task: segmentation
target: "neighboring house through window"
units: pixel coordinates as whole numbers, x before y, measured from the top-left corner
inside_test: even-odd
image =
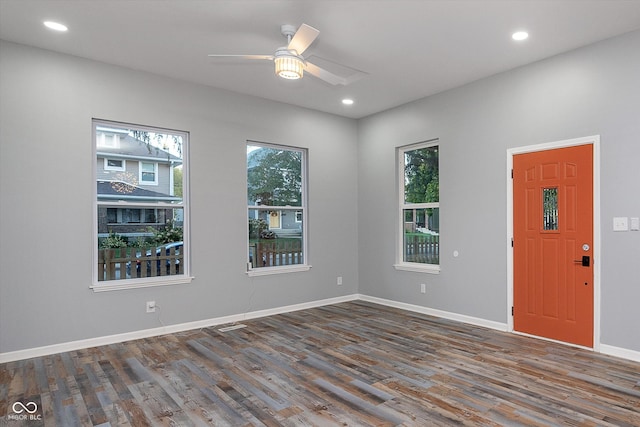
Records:
[[[188,246],[187,201],[185,196],[187,159],[185,155],[188,143],[188,134],[184,132],[94,120],[95,174],[96,183],[95,214],[94,278],[92,288],[97,291],[189,281]]]
[[[306,226],[307,210],[307,181],[306,177],[307,153],[306,149],[277,145],[260,143],[249,141],[247,145],[247,187],[248,209],[248,274],[255,275],[281,272],[306,270],[310,268],[307,257],[307,230]]]
[[[399,236],[396,269],[430,272],[439,272],[440,238],[439,215],[439,153],[438,140],[434,140],[397,148],[399,193]]]

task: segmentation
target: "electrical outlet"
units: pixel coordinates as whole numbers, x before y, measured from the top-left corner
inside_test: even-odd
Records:
[[[337,279],[337,285],[341,286],[343,284],[343,280],[342,276],[338,276]]]
[[[147,301],[146,304],[146,312],[148,313],[152,313],[156,311],[156,305],[155,301]]]
[[[423,282],[420,286],[420,292],[424,294],[426,293],[426,284],[424,283]]]

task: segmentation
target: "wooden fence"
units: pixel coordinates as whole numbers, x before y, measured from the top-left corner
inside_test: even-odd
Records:
[[[180,265],[183,264],[183,254],[182,247],[177,248],[174,246],[167,248],[165,246],[159,247],[153,247],[145,248],[128,248],[100,249],[98,252],[98,281],[118,280],[134,278],[154,277],[181,274],[181,270]]]
[[[273,266],[280,266],[301,264],[304,263],[302,249],[302,240],[277,241],[277,239],[269,242],[258,242],[250,245],[250,257],[252,268],[268,267]]]
[[[439,264],[439,236],[426,234],[424,235],[405,235],[405,262],[411,262],[433,264]]]

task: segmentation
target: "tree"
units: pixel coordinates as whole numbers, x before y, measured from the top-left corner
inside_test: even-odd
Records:
[[[302,170],[302,159],[301,152],[269,147],[259,147],[247,154],[248,184],[248,199],[249,203],[255,202],[262,205],[273,206],[301,206]]]
[[[438,146],[433,147],[427,147],[405,152],[405,198],[407,203],[427,203],[439,201],[439,175],[438,152]]]
[[[183,172],[181,167],[174,167],[173,170],[174,191],[174,195],[178,197],[183,197]]]
[[[149,154],[153,154],[154,150],[156,155],[162,150],[167,152],[168,154],[172,152],[178,157],[182,158],[182,137],[174,135],[154,133],[146,131],[134,129],[129,129],[129,135],[140,142],[146,145]]]

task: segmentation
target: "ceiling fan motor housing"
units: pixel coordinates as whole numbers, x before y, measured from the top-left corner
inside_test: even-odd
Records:
[[[296,54],[298,53],[294,50],[290,50],[286,47],[281,47],[276,50],[276,51],[274,55],[274,58],[279,58],[284,57],[295,58],[304,63],[305,61],[303,56]]]
[[[291,37],[293,37],[297,31],[297,29],[295,26],[287,24],[283,24],[285,25],[281,25],[281,34],[287,38],[289,43],[291,39]]]

